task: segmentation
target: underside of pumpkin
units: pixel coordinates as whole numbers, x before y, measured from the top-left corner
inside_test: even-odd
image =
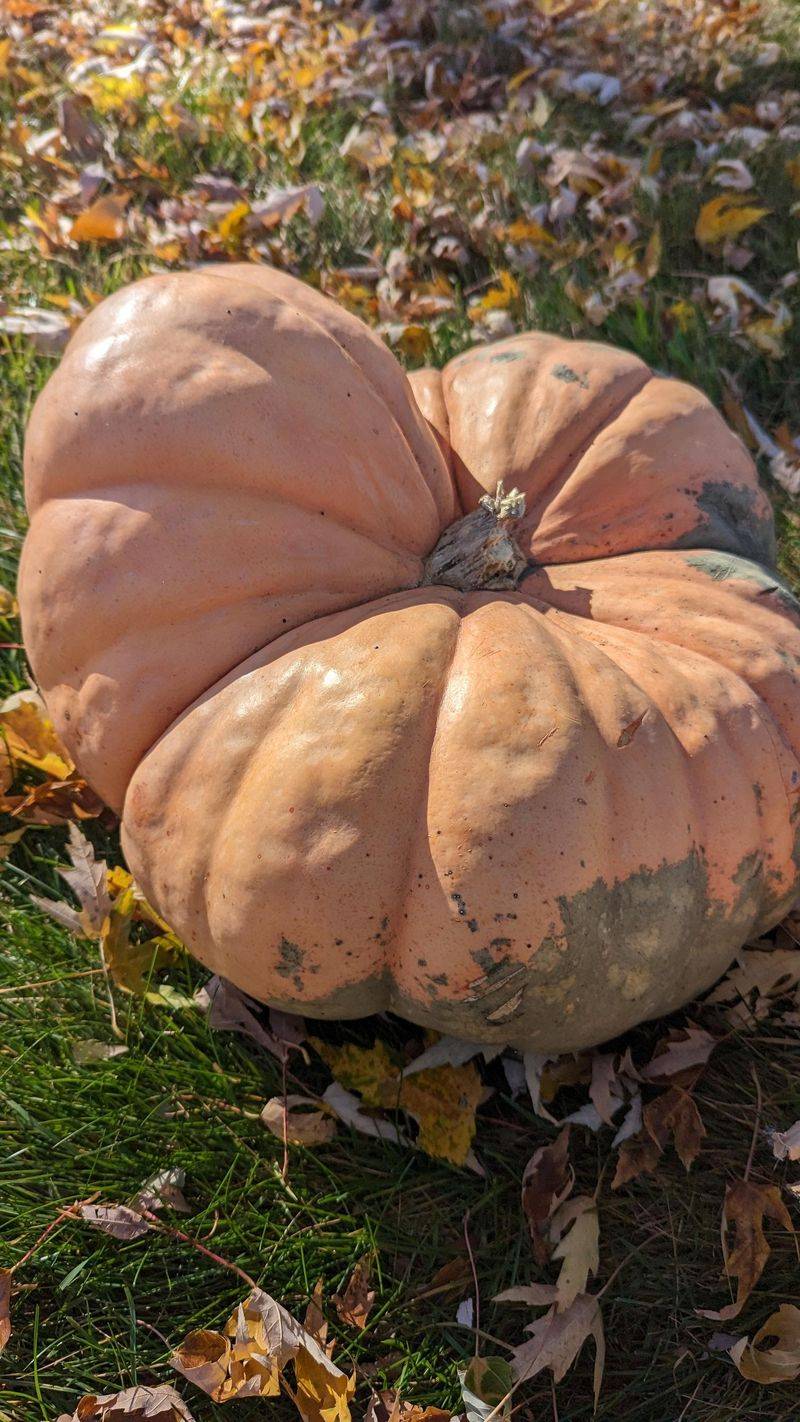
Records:
[[[146,895],[200,959],[261,1000],[324,1017],[353,1017],[390,1008],[419,1023],[471,1039],[559,1053],[597,1042],[688,1000],[721,974],[746,938],[779,920],[798,892],[800,776],[800,609],[773,571],[772,515],[749,456],[702,394],[609,347],[533,333],[466,352],[442,370],[406,375],[368,328],[298,281],[264,267],[228,267],[143,280],[103,303],[83,324],[34,410],[26,450],[26,487],[32,522],[19,585],[27,645],[57,728],[84,774],[122,817],[125,853]]]

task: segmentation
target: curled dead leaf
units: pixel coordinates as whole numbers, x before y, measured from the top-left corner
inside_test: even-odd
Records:
[[[725,1270],[726,1274],[737,1279],[737,1291],[735,1301],[719,1310],[696,1310],[700,1317],[728,1321],[738,1316],[764,1269],[770,1250],[763,1228],[764,1218],[769,1219],[794,1235],[792,1220],[776,1186],[740,1180],[728,1185],[723,1208],[721,1229]],[[730,1240],[731,1229],[734,1234],[733,1245]]]
[[[100,1396],[90,1394],[81,1398],[73,1414],[62,1416],[58,1422],[194,1422],[191,1412],[177,1392],[169,1385],[163,1384],[155,1387],[137,1386],[118,1393]]]
[[[270,1132],[280,1140],[294,1145],[315,1146],[330,1142],[336,1134],[336,1122],[331,1116],[319,1110],[319,1099],[290,1093],[287,1097],[274,1097],[267,1101],[261,1113],[261,1121]],[[311,1110],[299,1109],[311,1106]]]
[[[141,1237],[150,1231],[151,1226],[138,1211],[127,1206],[116,1204],[85,1204],[80,1207],[80,1216],[90,1226],[120,1241],[128,1242]]]
[[[522,1184],[522,1207],[527,1222],[535,1259],[541,1264],[548,1260],[553,1249],[548,1237],[548,1224],[551,1216],[571,1191],[574,1183],[574,1173],[569,1162],[569,1127],[564,1127],[554,1142],[535,1151],[525,1168]]]
[[[796,1381],[800,1376],[800,1307],[784,1303],[767,1320],[751,1340],[746,1337],[739,1340],[728,1350],[740,1374],[749,1380],[765,1385]]]
[[[366,1256],[356,1264],[342,1295],[333,1295],[333,1302],[340,1320],[349,1326],[360,1330],[364,1328],[377,1296],[375,1290],[370,1287],[370,1259]]]

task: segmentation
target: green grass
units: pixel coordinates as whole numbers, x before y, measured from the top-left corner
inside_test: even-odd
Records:
[[[0,1264],[10,1265],[30,1248],[63,1206],[96,1193],[102,1200],[127,1200],[154,1172],[173,1164],[185,1168],[192,1215],[175,1222],[301,1314],[318,1279],[328,1300],[364,1253],[373,1255],[377,1304],[363,1335],[332,1321],[340,1362],[358,1367],[360,1404],[372,1387],[399,1387],[406,1399],[458,1408],[457,1369],[473,1352],[474,1335],[454,1321],[458,1302],[470,1293],[464,1230],[474,1253],[481,1298],[482,1352],[521,1340],[528,1314],[490,1302],[497,1291],[536,1278],[519,1206],[521,1172],[533,1149],[554,1134],[521,1100],[513,1102],[497,1064],[484,1069],[494,1093],[480,1111],[477,1144],[485,1179],[394,1146],[340,1133],[331,1146],[291,1150],[288,1178],[281,1175],[282,1149],[257,1120],[263,1101],[282,1089],[278,1065],[243,1039],[210,1031],[200,1012],[168,1010],[115,994],[128,1054],[93,1066],[74,1065],[74,1042],[112,1039],[107,998],[90,951],[50,923],[30,903],[30,893],[55,893],[64,831],[29,831],[3,867],[0,888]],[[697,1092],[709,1137],[689,1177],[670,1153],[654,1175],[612,1194],[610,1134],[574,1131],[573,1154],[581,1189],[599,1191],[604,1316],[610,1353],[598,1416],[613,1422],[725,1422],[732,1418],[795,1422],[798,1404],[792,1387],[761,1390],[741,1379],[725,1356],[707,1351],[714,1327],[694,1312],[727,1301],[718,1239],[724,1183],[742,1174],[756,1128],[755,1179],[782,1179],[762,1131],[800,1116],[796,1047],[786,1030],[766,1023],[753,1036],[727,1038]],[[220,1325],[245,1291],[240,1279],[184,1243],[159,1234],[123,1246],[70,1221],[51,1233],[16,1278],[13,1337],[3,1360],[0,1418],[36,1422],[72,1408],[80,1395],[173,1378],[168,1353],[191,1327]],[[625,345],[659,367],[699,384],[718,402],[730,376],[764,427],[800,429],[800,332],[795,323],[779,363],[710,328],[701,302],[685,332],[676,327],[668,308],[724,263],[699,251],[691,236],[698,204],[718,190],[697,182],[692,145],[675,142],[664,153],[665,170],[679,179],[660,215],[665,257],[643,300],[618,308],[596,329],[564,292],[567,278],[598,279],[593,230],[579,217],[573,227],[588,249],[574,266],[522,276],[518,322]],[[391,173],[376,177],[367,202],[338,146],[367,103],[351,95],[319,112],[309,108],[297,165],[277,144],[246,142],[230,122],[191,143],[178,139],[148,102],[129,120],[104,119],[124,167],[135,156],[167,168],[166,191],[181,195],[198,171],[225,171],[256,197],[274,182],[319,181],[326,187],[326,214],[316,231],[299,217],[282,236],[281,260],[311,280],[406,243],[422,280],[437,272],[429,250],[392,211]],[[112,249],[70,250],[49,261],[13,241],[23,204],[45,202],[53,175],[31,163],[22,171],[3,160],[0,164],[0,276],[8,305],[41,303],[49,295],[109,291],[155,265],[141,236]],[[21,439],[32,401],[54,364],[25,341],[0,335],[0,582],[12,587],[23,529]],[[474,226],[485,187],[504,221],[544,195],[514,164],[516,145],[530,126],[523,109],[498,141],[477,141],[467,166],[447,180],[459,219]],[[766,292],[796,264],[797,219],[781,151],[773,143],[748,158],[759,195],[774,215],[751,236],[755,257],[744,278]],[[796,15],[782,8],[772,23],[795,47],[778,70],[751,68],[721,102],[710,75],[672,75],[666,96],[744,105],[798,83]],[[432,328],[433,359],[443,362],[473,339],[466,309],[470,292],[508,262],[490,229],[472,237],[467,265],[456,274],[456,311]],[[559,97],[540,137],[580,146],[596,131],[605,147],[631,156],[648,153],[618,114]],[[519,1417],[577,1422],[592,1416],[590,1347],[554,1395],[540,1378],[522,1392]],[[482,66],[513,73],[504,44],[482,24],[478,6],[441,7],[432,20],[434,38],[457,56],[476,48]],[[754,1331],[778,1304],[797,1296],[797,1255],[789,1237],[769,1230],[774,1254],[735,1331]],[[784,573],[800,587],[800,531],[796,509],[775,489]],[[420,1040],[413,1030],[383,1019],[340,1029],[317,1026],[329,1038]],[[211,97],[241,98],[242,82],[229,74],[219,88],[200,82],[182,98],[202,118]],[[12,646],[1,653],[0,690],[26,685],[25,654]],[[23,110],[34,129],[54,122],[55,91]],[[465,1274],[454,1288],[430,1292],[436,1271],[461,1259]],[[188,962],[170,972],[170,981],[190,992],[205,975]],[[316,1059],[295,1069],[310,1088],[323,1087],[329,1075]],[[643,194],[631,207],[646,238],[657,215]],[[198,1422],[223,1412],[181,1384]],[[630,1037],[642,1060],[664,1028],[659,1023]],[[1,98],[6,124],[17,115],[22,86],[14,80]],[[386,102],[401,124],[408,96],[387,87]],[[118,856],[115,834],[90,829],[103,854]],[[232,1403],[224,1412],[234,1422],[256,1413],[260,1404]],[[0,618],[0,642],[18,641],[18,623]],[[581,1105],[585,1091],[561,1094],[559,1112]],[[755,1069],[765,1105],[757,1119]],[[586,69],[598,56],[586,40]]]

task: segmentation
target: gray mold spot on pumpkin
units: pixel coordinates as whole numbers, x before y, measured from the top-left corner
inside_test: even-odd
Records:
[[[292,978],[297,993],[302,994],[304,985],[302,971],[305,955],[302,949],[295,943],[283,936],[278,946],[279,961],[274,970],[282,977]]]
[[[505,363],[523,359],[523,353],[515,351],[513,352],[501,352],[494,354],[490,357],[490,363]]]
[[[686,558],[687,564],[700,570],[716,581],[738,580],[755,584],[763,595],[774,595],[786,611],[800,617],[800,602],[786,583],[771,571],[751,560],[728,553],[710,551]]]
[[[695,498],[698,508],[705,516],[705,521],[696,528],[681,536],[673,546],[677,548],[704,548],[733,553],[741,557],[772,566],[776,557],[776,543],[772,514],[759,514],[756,510],[757,499],[754,490],[734,486],[728,481],[706,481]]]
[[[577,373],[574,369],[563,363],[560,363],[553,367],[550,373],[556,378],[567,383],[577,383],[582,389],[589,390],[589,383],[587,378]]]

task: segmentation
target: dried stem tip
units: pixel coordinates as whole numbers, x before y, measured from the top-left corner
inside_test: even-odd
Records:
[[[500,480],[494,495],[483,494],[477,508],[447,528],[426,561],[423,572],[422,585],[446,585],[464,591],[511,589],[516,587],[528,565],[513,536],[512,527],[525,513],[525,495],[515,488],[506,493]]]

